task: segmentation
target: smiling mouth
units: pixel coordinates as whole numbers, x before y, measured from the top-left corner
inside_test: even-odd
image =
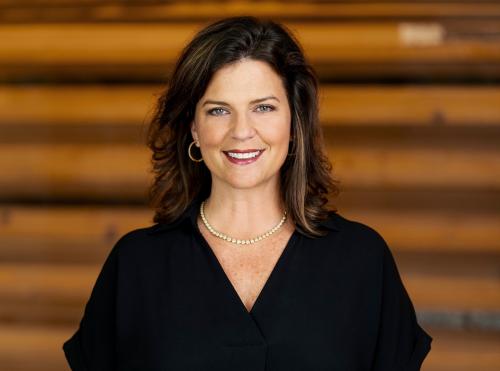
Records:
[[[228,151],[222,151],[231,163],[241,165],[245,165],[257,161],[265,150],[261,150],[241,151],[234,151],[236,152]]]

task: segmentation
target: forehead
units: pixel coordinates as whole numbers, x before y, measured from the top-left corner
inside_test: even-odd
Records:
[[[258,95],[267,94],[279,94],[283,95],[285,93],[281,78],[268,63],[262,61],[247,59],[243,59],[227,65],[219,69],[213,76],[205,92],[204,97],[217,98],[211,95],[223,95],[227,98],[250,97],[255,98],[257,93]]]

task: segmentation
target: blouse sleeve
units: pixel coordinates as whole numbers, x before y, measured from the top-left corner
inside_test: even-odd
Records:
[[[115,313],[117,270],[117,243],[113,248],[106,259],[96,280],[89,299],[86,304],[83,316],[80,322],[77,330],[63,345],[63,350],[66,358],[70,366],[73,371],[115,370]]]
[[[433,338],[422,329],[417,321],[413,304],[403,284],[392,254],[387,244],[383,241],[384,246],[380,321],[377,342],[372,371],[419,371],[423,360],[430,351]]]

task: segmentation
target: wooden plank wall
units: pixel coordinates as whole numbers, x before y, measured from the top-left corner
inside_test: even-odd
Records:
[[[297,33],[321,78],[321,120],[335,174],[341,180],[342,194],[334,201],[343,215],[374,227],[387,239],[397,261],[403,279],[415,305],[421,325],[434,337],[431,353],[422,366],[424,371],[500,370],[500,3],[496,1],[282,1],[186,2],[176,1],[0,0],[0,370],[68,370],[60,346],[75,330],[102,263],[115,241],[126,231],[151,224],[152,212],[146,208],[145,193],[149,179],[149,157],[143,138],[155,95],[159,92],[182,45],[203,25],[224,15],[251,14],[282,20]]]

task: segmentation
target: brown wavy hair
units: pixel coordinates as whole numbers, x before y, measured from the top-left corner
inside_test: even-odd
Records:
[[[280,77],[284,85],[291,110],[291,138],[289,155],[280,169],[280,191],[283,202],[298,231],[311,237],[324,236],[318,223],[328,218],[328,195],[339,195],[338,181],[331,177],[332,166],[325,154],[323,138],[318,117],[318,79],[314,70],[305,59],[301,45],[286,26],[273,21],[249,16],[240,16],[221,19],[200,30],[182,51],[165,89],[159,96],[147,134],[147,145],[152,151],[152,169],[154,180],[149,189],[150,206],[155,210],[153,221],[159,223],[169,223],[175,221],[193,201],[208,198],[211,190],[211,174],[204,162],[193,162],[188,156],[188,147],[193,140],[190,130],[190,124],[194,117],[196,104],[203,95],[214,73],[222,67],[245,58],[267,62]]]

